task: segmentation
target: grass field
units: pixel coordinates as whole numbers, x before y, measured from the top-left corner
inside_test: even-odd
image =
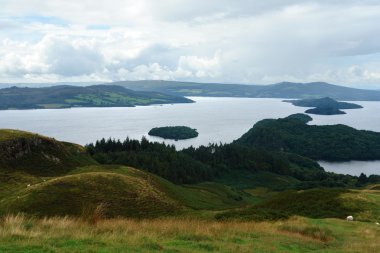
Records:
[[[44,252],[181,252],[322,252],[354,252],[363,253],[370,252],[377,253],[380,246],[380,227],[372,223],[350,222],[334,219],[309,219],[294,217],[290,220],[272,223],[264,222],[239,222],[235,221],[221,222],[197,219],[184,219],[172,218],[145,220],[117,219],[101,220],[91,223],[78,219],[62,218],[28,219],[21,215],[4,217],[0,223],[0,252],[27,252],[31,253]]]

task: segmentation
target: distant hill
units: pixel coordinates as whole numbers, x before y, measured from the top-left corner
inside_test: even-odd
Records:
[[[120,86],[112,85],[97,85],[84,87],[60,85],[62,86],[57,86],[38,88],[23,88],[15,87],[0,89],[0,109],[38,109],[59,108],[82,107],[131,107],[139,105],[163,104],[174,103],[190,103],[194,101],[180,96],[160,93],[153,91],[133,91]]]
[[[85,86],[98,85],[104,83],[102,82],[44,82],[40,83],[0,83],[0,89],[14,87],[20,87],[39,88],[43,87],[60,86],[64,85],[75,86]]]
[[[142,91],[157,91],[173,95],[188,96],[232,97],[270,98],[296,98],[300,99],[307,98],[314,98],[329,97],[337,100],[354,101],[380,101],[380,90],[369,90],[352,88],[330,84],[322,82],[304,83],[297,83],[285,82],[269,85],[253,85],[231,84],[207,83],[184,82],[174,81],[167,81],[145,80],[143,81],[125,81],[112,83],[112,85],[119,85],[130,89]]]
[[[288,102],[291,103],[296,106],[305,107],[316,107],[305,111],[305,113],[324,115],[329,115],[346,114],[346,112],[339,110],[342,109],[358,109],[363,108],[363,107],[357,104],[344,102],[339,102],[331,98],[327,97],[324,98],[314,99],[289,100],[284,100],[284,102]]]
[[[236,143],[252,147],[259,147],[267,150],[289,152],[315,159],[335,161],[362,160],[376,160],[380,159],[380,133],[369,131],[359,130],[343,125],[327,125],[323,126],[311,125],[306,124],[313,119],[310,116],[302,114],[296,114],[285,118],[275,119],[266,119],[258,122],[246,133],[236,141]]]

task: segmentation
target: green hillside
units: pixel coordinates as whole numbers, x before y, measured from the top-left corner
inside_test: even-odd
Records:
[[[369,131],[359,130],[343,125],[328,125],[320,126],[306,124],[313,119],[307,115],[297,114],[285,118],[275,119],[267,119],[260,121],[253,126],[249,131],[236,141],[236,143],[252,147],[259,147],[268,150],[294,153],[314,159],[330,160],[335,161],[362,160],[373,160],[380,159],[380,133]]]
[[[0,252],[29,252],[33,253],[46,252],[82,253],[99,252],[109,253],[118,252],[139,252],[143,253],[160,252],[187,252],[191,253],[206,252],[216,252],[221,253],[240,252],[244,253],[259,252],[303,253],[307,252],[322,253],[373,253],[378,251],[380,243],[377,239],[380,235],[380,229],[375,223],[353,222],[347,222],[341,219],[308,219],[300,217],[294,217],[286,221],[270,222],[242,221],[217,221],[202,219],[177,218],[141,219],[116,219],[98,220],[95,224],[73,218],[63,217],[55,217],[39,219],[18,215],[4,217],[0,230]]]
[[[139,217],[148,217],[174,214],[179,208],[179,204],[175,201],[167,197],[165,193],[158,188],[154,187],[146,180],[141,180],[135,177],[113,173],[101,172],[89,172],[75,175],[71,175],[53,178],[26,188],[20,191],[12,198],[8,198],[4,208],[6,212],[21,212],[41,216],[80,216],[86,213],[90,215],[98,210],[103,217],[114,217],[118,216]]]
[[[72,86],[62,85],[58,86],[35,88],[23,88],[15,87],[0,89],[0,109],[40,109],[59,108],[82,107],[131,107],[139,105],[182,103],[190,103],[194,101],[180,96],[170,95],[152,91],[133,91],[120,86],[110,85],[96,85],[83,87],[77,86]]]
[[[1,183],[0,194],[3,198],[0,202],[0,213],[17,213],[21,212],[39,216],[81,216],[85,214],[92,215],[96,212],[101,212],[102,217],[136,217],[144,218],[175,215],[183,214],[198,210],[220,210],[247,205],[249,203],[253,203],[254,199],[248,194],[217,183],[206,183],[195,185],[176,185],[152,174],[128,167],[116,166],[91,166],[78,168],[66,175],[57,177],[33,177],[18,174],[18,180],[23,181],[23,185],[12,181]],[[9,173],[8,178],[17,178],[15,174]]]
[[[238,210],[228,211],[217,216],[218,219],[226,219],[271,220],[283,219],[295,216],[300,216],[314,218],[338,218],[343,219],[349,215],[353,215],[356,220],[367,221],[378,221],[380,213],[380,190],[371,190],[325,189],[321,189],[314,189],[298,191],[288,191],[277,193],[272,197],[256,205]]]

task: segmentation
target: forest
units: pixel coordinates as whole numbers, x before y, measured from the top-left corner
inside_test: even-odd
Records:
[[[102,164],[120,164],[139,168],[146,171],[153,173],[177,184],[182,184],[197,183],[207,181],[213,181],[225,173],[230,172],[238,174],[244,171],[258,172],[263,171],[271,172],[276,174],[290,176],[301,182],[293,187],[301,189],[317,187],[321,186],[326,187],[353,187],[362,185],[368,182],[377,182],[380,178],[376,176],[372,176],[368,177],[364,175],[360,178],[354,176],[344,175],[326,172],[314,161],[308,158],[292,153],[267,151],[267,150],[250,147],[238,144],[211,144],[207,146],[201,146],[197,148],[192,147],[179,151],[176,150],[174,146],[156,142],[151,142],[143,137],[140,141],[127,138],[123,141],[112,139],[102,139],[86,146],[88,152],[95,160]]]

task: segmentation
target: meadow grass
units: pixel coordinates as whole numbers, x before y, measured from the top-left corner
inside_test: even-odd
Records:
[[[112,219],[106,220],[100,219],[90,223],[84,219],[64,217],[43,218],[39,219],[29,218],[23,215],[9,215],[2,218],[0,224],[0,252],[377,252],[380,247],[380,241],[375,239],[380,236],[380,228],[373,223],[349,222],[333,219],[309,219],[298,217],[294,217],[288,220],[279,222],[256,222],[226,221],[222,222],[213,220],[190,218],[126,219]]]

